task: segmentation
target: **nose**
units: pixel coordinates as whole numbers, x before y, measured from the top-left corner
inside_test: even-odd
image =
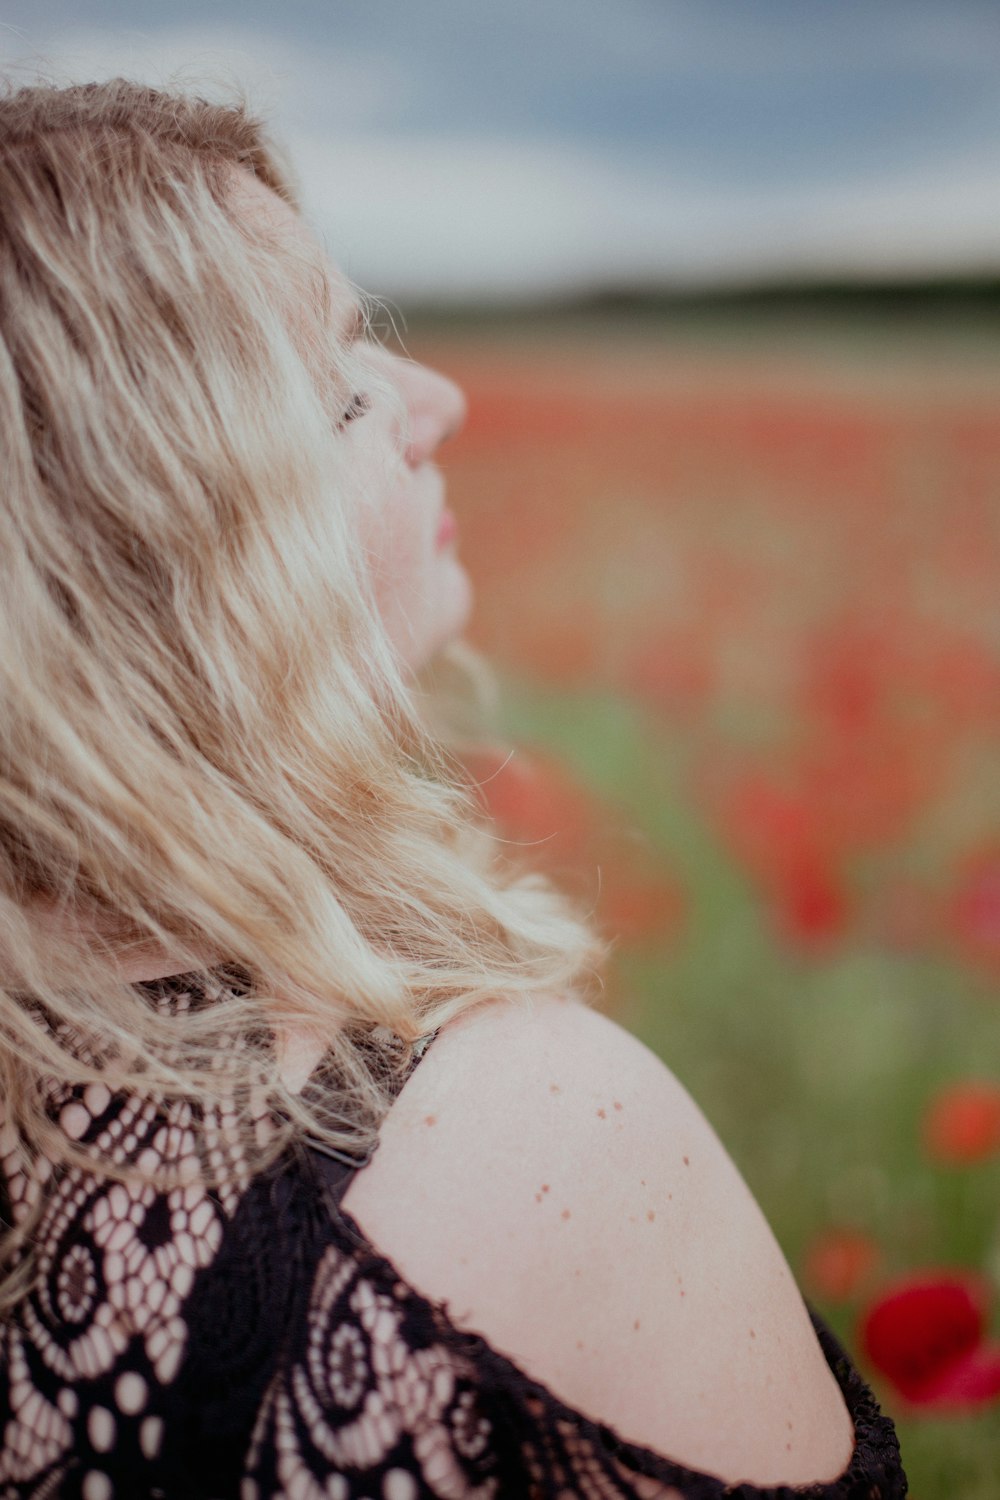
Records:
[[[446,376],[427,367],[401,360],[396,375],[407,405],[408,423],[407,463],[414,467],[431,459],[441,443],[458,432],[465,421],[468,404],[461,388]]]

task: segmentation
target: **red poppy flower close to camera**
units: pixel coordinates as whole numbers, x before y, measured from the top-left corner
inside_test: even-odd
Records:
[[[931,1101],[924,1119],[923,1132],[926,1151],[933,1160],[943,1164],[962,1165],[978,1162],[1000,1151],[1000,1084],[968,1080],[951,1085],[939,1091]]]
[[[984,1339],[989,1292],[986,1283],[973,1272],[931,1272],[904,1278],[885,1288],[861,1319],[860,1340],[867,1357],[909,1405],[942,1411],[966,1409],[1000,1400],[1000,1343]]]
[[[870,1276],[879,1259],[879,1249],[872,1237],[861,1231],[843,1228],[827,1228],[818,1233],[807,1248],[803,1268],[803,1279],[810,1290],[817,1296],[831,1302],[845,1302],[855,1296]]]

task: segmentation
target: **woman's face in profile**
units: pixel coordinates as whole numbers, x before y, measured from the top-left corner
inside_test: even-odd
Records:
[[[434,460],[439,445],[463,424],[466,406],[462,391],[446,377],[369,342],[354,351],[359,363],[396,388],[406,408],[408,440],[402,465],[396,461],[400,441],[394,412],[388,411],[376,385],[371,394],[359,388],[340,417],[340,440],[349,446],[365,494],[372,500],[364,525],[364,540],[372,560],[375,593],[389,637],[407,667],[417,672],[441,647],[461,633],[468,619],[472,599],[470,581],[457,556],[455,519],[446,507],[444,479]],[[312,242],[310,231],[298,215],[272,191],[241,170],[233,192],[238,211],[265,218],[273,231],[288,235],[292,243]],[[334,266],[329,266],[333,321],[346,345],[355,338],[357,323],[357,301],[344,275]],[[302,321],[317,317],[304,291]]]

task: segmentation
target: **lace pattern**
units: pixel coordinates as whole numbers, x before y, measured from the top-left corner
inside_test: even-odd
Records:
[[[22,1215],[38,1193],[45,1199],[37,1231],[39,1277],[0,1334],[0,1494],[7,1500],[136,1500],[141,1497],[259,1500],[587,1500],[707,1500],[724,1494],[749,1500],[892,1500],[907,1493],[894,1433],[859,1376],[821,1324],[817,1330],[855,1421],[857,1443],[851,1467],[835,1484],[805,1489],[728,1486],[632,1444],[568,1407],[477,1335],[459,1329],[447,1311],[410,1287],[338,1205],[351,1168],[302,1148],[251,1180],[224,1119],[192,1120],[189,1109],[138,1097],[115,1100],[94,1084],[84,1091],[54,1090],[52,1107],[68,1133],[114,1159],[135,1156],[148,1167],[174,1164],[179,1182],[168,1190],[106,1180],[76,1166],[27,1173],[8,1134],[0,1146],[10,1210]],[[207,1192],[198,1179],[194,1130],[208,1130],[225,1168],[223,1189]]]

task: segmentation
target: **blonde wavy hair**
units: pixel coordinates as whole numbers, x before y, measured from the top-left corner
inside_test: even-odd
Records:
[[[578,985],[596,958],[594,938],[544,880],[502,862],[448,751],[430,733],[380,623],[356,526],[360,496],[333,419],[353,390],[350,348],[332,336],[323,267],[232,209],[233,169],[248,171],[295,207],[295,191],[261,125],[242,104],[219,105],[118,80],[102,85],[10,89],[0,100],[0,1052],[5,1150],[83,1158],[94,1173],[128,1174],[134,1163],[92,1160],[51,1118],[51,1080],[188,1102],[194,1115],[223,1107],[252,1172],[302,1135],[359,1155],[369,1149],[414,1042],[482,1000]],[[179,1014],[115,971],[116,962],[151,943],[178,957],[177,968],[204,976],[212,1001]],[[324,1087],[296,1092],[282,1069],[282,1036],[306,1036],[322,1050]],[[8,1264],[27,1255],[27,1220],[0,1244]],[[317,335],[303,340],[299,325],[304,286],[315,299]],[[370,1045],[375,1027],[400,1039],[395,1053]]]

